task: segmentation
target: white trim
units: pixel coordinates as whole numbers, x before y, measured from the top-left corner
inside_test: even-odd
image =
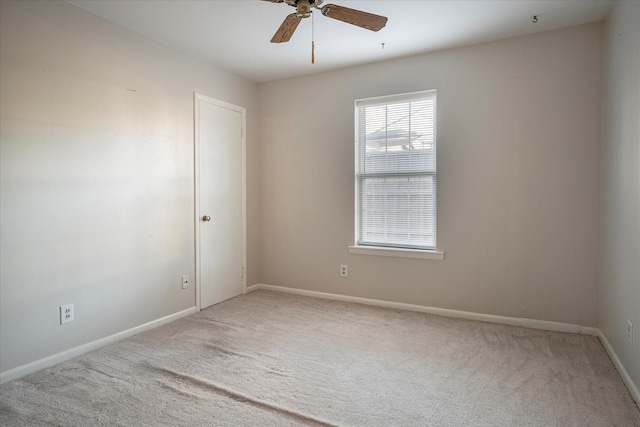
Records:
[[[242,225],[243,233],[242,237],[243,253],[243,261],[242,294],[247,293],[247,210],[246,155],[246,108],[223,101],[195,92],[194,93],[194,225],[194,259],[195,281],[195,305],[198,312],[201,308],[201,283],[200,260],[200,135],[198,123],[199,124],[200,102],[205,102],[240,113],[241,115],[242,126],[240,130],[241,134],[242,168],[241,172],[242,176]]]
[[[637,387],[627,372],[605,335],[600,329],[570,324],[530,319],[523,319],[431,307],[400,303],[299,289],[263,284],[255,284],[244,288],[247,294],[257,290],[267,290],[348,302],[421,312],[443,316],[490,322],[543,330],[576,333],[584,335],[597,336],[600,340],[636,403],[640,406],[640,393]],[[76,357],[131,336],[196,313],[197,309],[195,306],[184,310],[89,343],[75,347],[4,372],[0,372],[0,384],[7,382]]]
[[[195,305],[197,311],[200,311],[201,302],[200,299],[200,284],[201,280],[200,273],[200,215],[199,217],[200,209],[200,146],[199,142],[200,138],[199,123],[200,109],[199,100],[200,94],[194,92],[194,181],[194,279]]]
[[[246,118],[246,108],[242,107],[237,108],[241,108],[242,120],[241,138],[242,150],[242,225],[243,233],[242,237],[243,241],[243,258],[242,275],[243,287],[242,294],[246,294],[247,282],[247,274],[248,276],[247,267],[247,158],[246,137],[247,133]]]
[[[561,332],[576,333],[585,335],[598,336],[599,329],[592,327],[584,327],[579,325],[564,323],[531,319],[510,317],[463,311],[403,303],[380,300],[344,295],[314,291],[278,286],[263,284],[256,284],[247,288],[247,292],[251,292],[257,290],[267,290],[326,299],[370,305],[403,310],[420,312],[448,317],[457,318],[518,326],[533,329]]]
[[[357,245],[353,246],[348,246],[349,254],[367,255],[391,257],[410,258],[420,259],[443,260],[444,258],[444,252],[429,250],[408,249],[402,248],[394,248],[375,246],[362,246]]]
[[[247,287],[246,286],[245,293],[246,294],[256,291],[256,290],[265,289],[267,289],[263,287],[269,285],[255,284]]]
[[[635,402],[640,406],[640,391],[626,370],[602,331],[598,328],[565,323],[522,318],[517,318],[431,307],[380,300],[307,290],[278,286],[263,284],[255,284],[247,288],[247,293],[259,290],[266,290],[347,302],[420,312],[448,317],[458,318],[517,326],[533,329],[560,332],[573,333],[598,337],[620,375]]]
[[[196,308],[195,306],[172,314],[120,332],[61,352],[35,361],[0,373],[0,384],[25,376],[41,369],[49,367],[97,349],[104,346],[121,340],[144,331],[146,331],[187,316],[196,313]]]
[[[632,397],[635,401],[638,406],[640,406],[640,393],[638,387],[634,383],[615,352],[613,348],[608,341],[603,331],[598,329],[598,336],[600,340],[624,382],[628,389]]]
[[[527,328],[550,331],[572,333],[593,336],[598,336],[599,329],[595,327],[587,327],[579,325],[560,322],[547,321],[534,319],[522,318],[521,320],[520,326]]]
[[[435,98],[437,93],[437,89],[432,89],[428,90],[424,90],[406,93],[366,98],[359,99],[354,102],[357,107],[363,106],[382,105],[398,102],[402,102],[428,98]]]
[[[394,257],[444,260],[444,253],[437,251],[437,230],[438,216],[437,153],[438,149],[437,136],[437,89],[419,91],[360,99],[354,100],[354,208],[354,239],[355,245],[349,247],[349,252],[355,254]],[[377,247],[369,247],[365,249],[358,243],[369,243],[362,240],[361,225],[362,216],[361,207],[361,177],[389,177],[394,176],[405,177],[414,175],[419,176],[429,175],[433,177],[434,185],[435,208],[433,219],[434,226],[433,233],[434,249],[425,251],[421,250],[414,251],[397,248],[400,252],[390,252],[385,250],[395,248]],[[434,106],[433,119],[433,141],[436,152],[435,169],[429,172],[422,171],[404,172],[386,172],[362,173],[361,154],[362,145],[361,136],[362,124],[361,109],[372,106],[411,102],[415,100],[433,100]]]

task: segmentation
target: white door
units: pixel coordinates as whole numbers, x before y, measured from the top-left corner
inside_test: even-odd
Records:
[[[216,100],[196,93],[195,99],[196,169],[196,271],[198,277],[196,284],[197,306],[202,309],[243,293],[244,289],[245,228],[244,195],[244,137],[245,109]]]

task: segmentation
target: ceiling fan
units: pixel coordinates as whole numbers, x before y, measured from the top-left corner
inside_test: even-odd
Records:
[[[328,4],[321,7],[324,0],[263,0],[275,3],[284,3],[296,8],[296,12],[287,16],[284,21],[278,29],[271,40],[272,43],[279,43],[288,42],[302,19],[311,16],[313,8],[320,10],[322,15],[373,31],[378,31],[386,25],[387,21],[387,17],[377,15],[333,4]]]

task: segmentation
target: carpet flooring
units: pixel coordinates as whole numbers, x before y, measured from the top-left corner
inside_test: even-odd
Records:
[[[537,330],[263,291],[258,291],[226,301],[195,314],[0,386],[0,425],[5,426],[370,426],[576,426],[640,426],[640,412],[597,337]]]

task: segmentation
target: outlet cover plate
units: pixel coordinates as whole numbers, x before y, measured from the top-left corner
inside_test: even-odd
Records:
[[[60,324],[62,325],[74,321],[74,304],[69,304],[61,306],[60,307]]]
[[[340,270],[340,276],[344,278],[348,277],[348,265],[342,264],[341,263]]]

